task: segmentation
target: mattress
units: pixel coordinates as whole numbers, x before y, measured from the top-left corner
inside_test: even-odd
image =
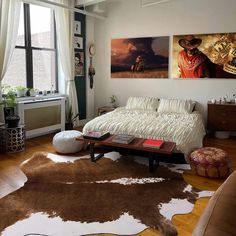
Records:
[[[202,147],[202,142],[205,135],[205,130],[202,117],[198,112],[194,112],[189,114],[171,113],[159,113],[155,111],[147,110],[132,109],[128,109],[124,107],[120,107],[113,111],[105,114],[101,116],[95,118],[87,123],[86,124],[83,129],[83,133],[87,133],[89,131],[108,131],[112,134],[128,134],[133,135],[140,138],[159,139],[163,139],[166,141],[171,141],[176,143],[176,150],[181,152],[185,155],[186,161],[190,152],[195,149]]]

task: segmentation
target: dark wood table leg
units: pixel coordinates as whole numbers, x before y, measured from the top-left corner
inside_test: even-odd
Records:
[[[149,172],[153,173],[154,171],[154,153],[150,152],[149,155]]]
[[[157,166],[159,166],[159,159],[157,153],[150,152],[149,155],[149,172],[153,173]]]
[[[91,161],[94,162],[95,162],[104,156],[104,153],[99,154],[95,157],[94,153],[94,149],[95,143],[90,143],[90,153]]]
[[[154,158],[155,160],[155,167],[158,167],[159,165],[159,156],[157,152]]]

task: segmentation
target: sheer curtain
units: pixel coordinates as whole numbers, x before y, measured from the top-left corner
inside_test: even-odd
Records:
[[[2,92],[1,83],[3,78],[5,74],[15,47],[16,40],[18,32],[20,13],[21,4],[20,0],[0,0],[0,102],[2,99]],[[0,122],[4,122],[3,109],[4,108],[0,107]]]
[[[20,15],[21,1],[19,0],[1,0],[0,3],[0,100],[2,99],[1,88],[1,82],[5,74],[11,58],[15,45],[18,32],[19,21]]]
[[[73,36],[73,31],[74,17],[73,12],[63,8],[57,7],[56,6],[55,11],[56,29],[57,33],[57,37],[59,56],[61,61],[62,69],[64,73],[66,84],[66,92],[69,98],[69,106],[71,106],[73,115],[74,117],[78,112],[78,105],[76,89],[74,79],[74,59]],[[74,7],[74,1],[68,0],[54,0],[54,2],[66,5],[70,7]],[[79,118],[74,123],[75,127],[79,125]]]

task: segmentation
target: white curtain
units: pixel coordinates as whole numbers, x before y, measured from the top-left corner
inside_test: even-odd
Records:
[[[0,100],[2,99],[1,88],[1,82],[5,74],[11,58],[12,54],[14,50],[18,32],[20,14],[21,2],[20,0],[0,0]]]
[[[78,112],[78,105],[77,96],[74,78],[74,48],[73,39],[74,13],[66,9],[60,7],[56,7],[55,10],[56,29],[57,33],[57,37],[59,56],[64,74],[66,83],[66,92],[69,98],[69,106],[71,106],[73,115],[74,117]],[[73,3],[75,1],[67,0],[55,0],[53,1],[70,7],[74,7]],[[74,123],[75,127],[79,125],[79,120],[78,117]]]
[[[21,4],[20,0],[0,0],[0,102],[2,99],[2,89],[1,84],[4,76],[7,70],[7,68],[10,62],[15,46],[17,36],[18,32],[20,13]],[[0,122],[4,122],[3,108],[1,105],[0,110]]]

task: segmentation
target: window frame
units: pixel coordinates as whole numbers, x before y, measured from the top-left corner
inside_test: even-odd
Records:
[[[26,3],[23,3],[24,26],[24,46],[15,45],[16,50],[17,49],[21,49],[25,50],[26,70],[26,87],[31,88],[33,88],[34,81],[33,74],[33,50],[42,51],[48,51],[55,52],[55,79],[54,92],[58,92],[58,52],[57,48],[56,31],[55,15],[53,10],[53,14],[54,42],[54,47],[52,48],[36,47],[32,46],[31,39],[31,34],[30,13],[30,4]]]

